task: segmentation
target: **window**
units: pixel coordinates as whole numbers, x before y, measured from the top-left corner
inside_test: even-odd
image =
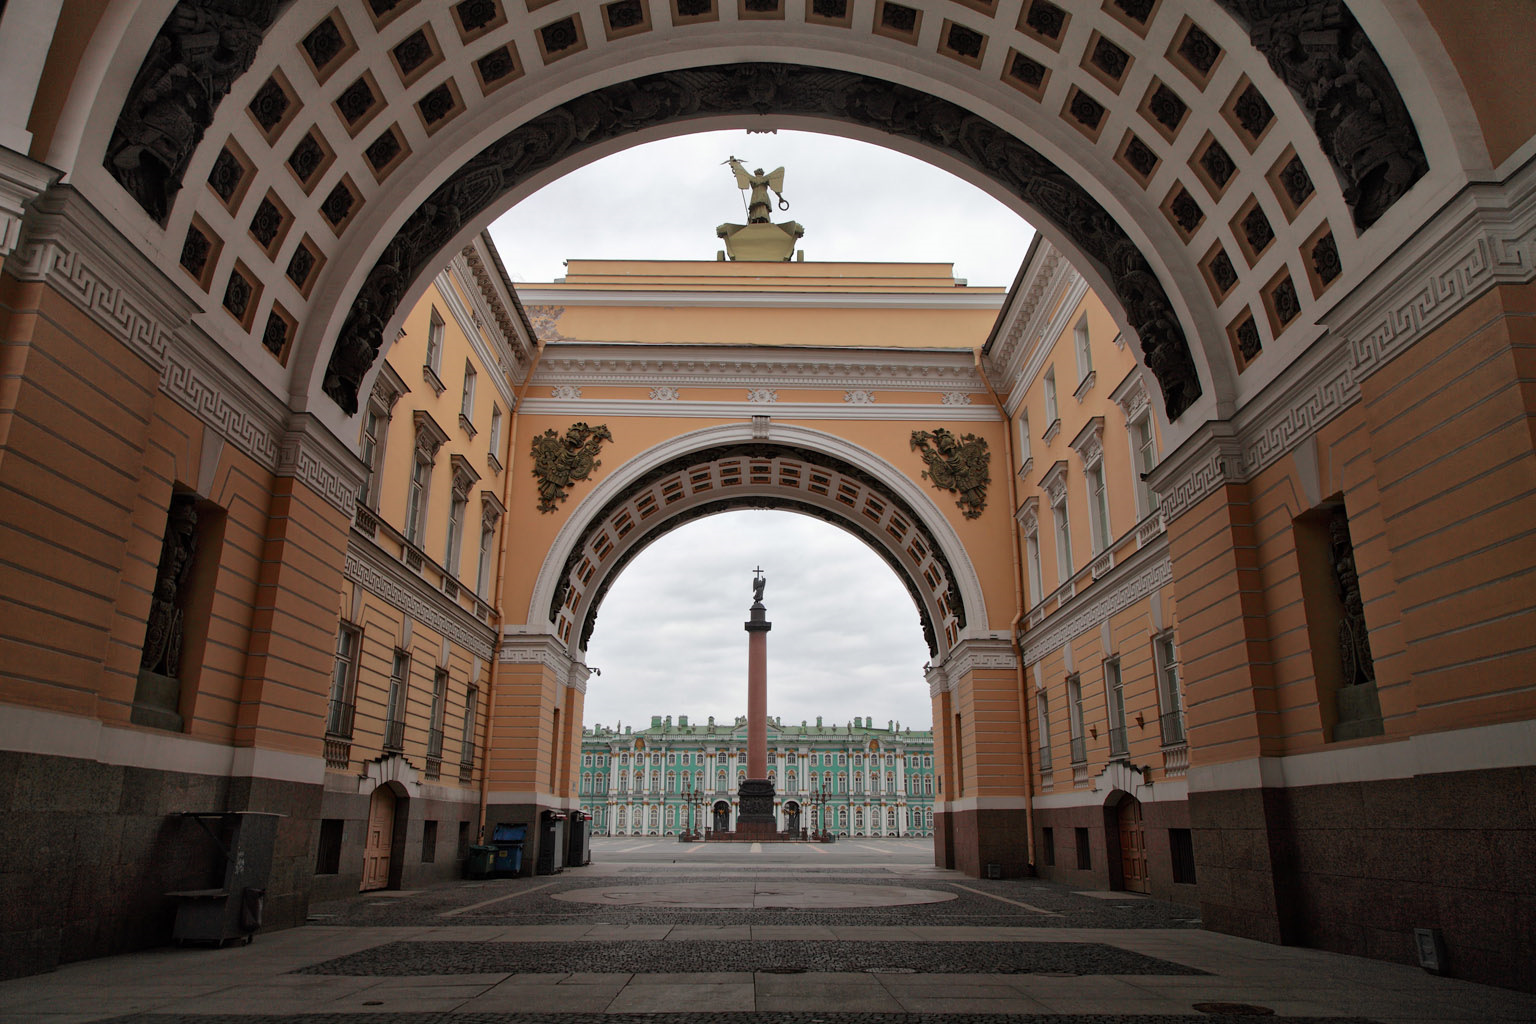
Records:
[[[343,837],[344,819],[322,819],[321,824],[315,871],[316,875],[334,875],[339,873]]]
[[[386,705],[384,749],[398,752],[403,746],[404,724],[403,720],[410,667],[410,654],[397,648],[394,653]]]
[[[1056,551],[1059,583],[1064,583],[1072,577],[1074,572],[1070,526],[1065,490],[1052,505],[1053,524],[1056,538]]]
[[[1043,827],[1042,832],[1040,851],[1044,866],[1055,866],[1055,854],[1054,831],[1053,827]]]
[[[1156,440],[1150,413],[1130,424],[1133,466],[1135,478],[1138,515],[1144,517],[1157,509],[1159,502],[1158,495],[1150,486],[1146,479],[1157,464]]]
[[[503,414],[499,406],[493,403],[491,418],[490,434],[488,443],[492,457],[496,459],[499,464],[501,460],[499,453],[501,441]]]
[[[466,361],[462,389],[460,415],[473,433],[474,404],[477,374],[472,365]]]
[[[840,752],[837,756],[837,762],[838,766],[844,766],[846,762],[846,755]]]
[[[1169,835],[1173,881],[1180,884],[1196,884],[1195,865],[1191,829],[1168,829]]]
[[[669,753],[667,756],[667,761],[668,765],[677,765],[677,757],[676,753]]]
[[[447,668],[439,667],[434,674],[434,687],[431,707],[427,754],[429,760],[441,758],[443,743],[443,730],[449,675]]]
[[[462,545],[463,525],[468,502],[456,487],[451,495],[444,563],[444,567],[449,575],[457,577],[459,573],[458,568]]]
[[[1076,827],[1075,832],[1077,866],[1078,870],[1091,870],[1092,864],[1089,831],[1086,827]]]
[[[934,781],[932,776],[923,776],[923,796],[933,796],[933,787]]]
[[[1073,764],[1083,764],[1086,760],[1086,742],[1084,736],[1084,728],[1082,698],[1080,676],[1075,673],[1067,677],[1067,687],[1070,735],[1071,739],[1071,758]]]
[[[433,371],[434,376],[440,375],[443,347],[444,321],[434,306],[430,312],[430,318],[424,367]]]
[[[1045,593],[1041,568],[1040,542],[1037,523],[1031,522],[1025,536],[1026,559],[1031,599],[1036,603],[1044,599]]]
[[[339,629],[326,731],[327,735],[343,738],[352,738],[355,702],[355,692],[362,632],[360,628],[344,621]]]
[[[478,686],[470,685],[467,689],[461,736],[461,765],[472,766],[475,760],[474,747],[476,728]]]
[[[1053,765],[1052,758],[1052,744],[1049,717],[1048,696],[1045,691],[1041,690],[1036,692],[1036,699],[1038,726],[1039,768],[1042,773],[1050,771]]]
[[[1029,419],[1027,410],[1020,412],[1018,423],[1019,447],[1019,458],[1021,465],[1021,473],[1026,472],[1025,466],[1032,461]]]
[[[431,863],[435,862],[438,834],[438,820],[425,820],[423,824],[423,840],[421,858],[421,863]]]
[[[1154,660],[1158,678],[1159,703],[1162,711],[1160,719],[1163,744],[1168,747],[1185,743],[1185,730],[1177,653],[1172,633],[1164,632],[1153,638]]]
[[[593,763],[593,757],[590,753],[583,756],[583,762],[582,762],[584,766],[591,766]]]
[[[1125,757],[1128,753],[1128,745],[1123,684],[1120,661],[1116,658],[1104,661],[1104,675],[1108,715],[1110,756],[1115,757]]]
[[[1046,370],[1043,379],[1043,386],[1046,418],[1048,425],[1058,420],[1059,415],[1055,374],[1054,375],[1054,365]]]
[[[1084,382],[1093,371],[1088,325],[1086,315],[1079,319],[1074,328],[1074,346],[1079,382]]]
[[[1100,461],[1086,469],[1085,473],[1089,492],[1093,549],[1095,554],[1104,551],[1111,544],[1109,512],[1103,463]]]
[[[408,490],[408,501],[404,534],[410,543],[420,546],[425,529],[425,518],[423,512],[432,467],[431,463],[418,458],[413,463]]]
[[[358,493],[358,501],[371,508],[376,505],[382,460],[385,418],[370,403],[364,414],[361,453],[365,468],[365,475]]]

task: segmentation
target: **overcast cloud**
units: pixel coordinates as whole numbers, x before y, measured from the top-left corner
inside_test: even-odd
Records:
[[[915,605],[891,568],[861,541],[822,521],[787,512],[742,511],[694,522],[656,541],[625,568],[601,606],[587,661],[602,672],[589,681],[584,724],[647,726],[653,714],[728,721],[745,712],[748,618],[753,567],[761,565],[769,579],[765,600],[774,626],[769,635],[768,712],[788,724],[817,718],[844,724],[856,716],[928,729],[932,714],[922,669],[929,656]],[[801,244],[808,260],[954,262],[956,275],[975,285],[1011,285],[1034,229],[984,192],[919,160],[863,143],[799,131],[756,136],[734,131],[702,133],[635,147],[577,170],[523,201],[490,228],[514,282],[541,282],[564,276],[563,259],[713,259],[721,244],[714,234],[716,224],[745,221],[742,197],[724,160],[734,154],[754,169],[784,167],[788,211],[774,211],[774,220],[797,219],[807,230]]]

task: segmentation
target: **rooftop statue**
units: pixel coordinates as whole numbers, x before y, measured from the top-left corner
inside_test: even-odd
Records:
[[[761,568],[754,570],[755,576],[752,582],[754,602],[762,603],[766,582],[766,577],[762,573]]]
[[[777,198],[779,210],[787,210],[789,205],[782,195],[785,170],[782,166],[767,174],[760,168],[751,173],[737,157],[731,156],[724,163],[731,167],[739,188],[750,193],[747,202],[748,224],[722,224],[717,229],[717,236],[725,241],[726,252],[731,260],[768,261],[787,261],[794,257],[795,244],[804,234],[804,228],[793,220],[774,224],[770,219],[772,204],[768,198],[771,190]]]

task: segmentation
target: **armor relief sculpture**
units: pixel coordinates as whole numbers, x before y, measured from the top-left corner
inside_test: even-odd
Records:
[[[542,513],[556,512],[559,503],[564,502],[573,483],[586,480],[593,470],[602,466],[598,456],[603,442],[614,440],[607,425],[591,426],[584,422],[577,422],[570,427],[562,438],[552,427],[535,437],[531,445],[532,471],[538,483],[538,510]]]

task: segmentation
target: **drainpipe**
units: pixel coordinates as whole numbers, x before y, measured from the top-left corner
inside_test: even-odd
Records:
[[[479,798],[479,832],[482,843],[485,837],[490,767],[489,762],[495,722],[494,710],[499,668],[499,650],[503,635],[503,590],[506,572],[506,562],[512,503],[512,482],[517,440],[517,431],[521,409],[544,349],[530,327],[527,332],[534,349],[532,360],[509,414],[507,457],[502,502],[506,511],[497,550],[497,572],[492,613],[496,638],[486,689],[487,726]]]
[[[1009,627],[1009,638],[1015,656],[1016,685],[1021,725],[1021,749],[1024,774],[1024,791],[1026,818],[1026,849],[1030,870],[1034,870],[1035,858],[1032,795],[1033,768],[1028,740],[1029,724],[1025,694],[1026,679],[1022,651],[1019,639],[1019,629],[1025,614],[1022,561],[1018,527],[1016,522],[1009,527],[1011,546],[1015,612]],[[982,352],[979,348],[974,351],[975,367],[1005,425],[1004,438],[1004,453],[1006,461],[1010,520],[1017,510],[1017,472],[1014,466],[1012,420],[989,380],[982,364]]]

